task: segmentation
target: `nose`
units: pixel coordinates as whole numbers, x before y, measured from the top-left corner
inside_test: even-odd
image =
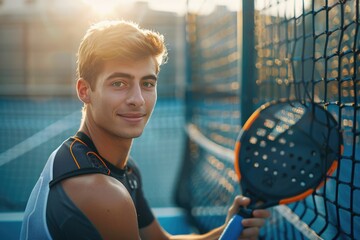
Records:
[[[128,105],[136,106],[140,106],[144,105],[145,101],[142,92],[141,87],[138,85],[133,85],[130,90],[129,90],[127,99],[126,101]]]

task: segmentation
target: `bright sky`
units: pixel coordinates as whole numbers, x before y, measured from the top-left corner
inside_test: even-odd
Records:
[[[148,2],[150,8],[155,10],[164,11],[175,12],[179,14],[185,14],[187,6],[186,6],[189,1],[189,11],[204,14],[210,13],[215,7],[215,6],[220,4],[228,7],[230,10],[235,11],[239,10],[241,7],[241,0],[169,0],[81,0],[85,3],[91,6],[94,10],[96,12],[101,15],[106,15],[111,13],[114,7],[118,6],[129,7],[134,3],[138,1]],[[291,0],[283,2],[280,4],[270,4],[272,2],[276,3],[276,0],[270,0],[266,2],[260,0],[256,1],[255,8],[257,9],[261,9],[266,5],[266,13],[270,15],[278,15],[291,17],[293,15],[299,15],[302,11],[302,4],[305,4],[305,8],[309,7],[310,2],[312,2],[308,0],[304,1],[299,1]],[[268,7],[269,4],[274,7]],[[294,9],[296,10],[294,13]]]
[[[111,13],[114,8],[115,7],[120,6],[129,7],[134,3],[138,1],[144,1],[149,3],[150,8],[157,10],[164,11],[169,11],[173,12],[184,13],[186,8],[186,0],[81,0],[85,3],[89,5],[93,8],[93,10],[99,13],[100,14],[105,15]]]
[[[130,6],[137,1],[148,2],[150,8],[155,10],[164,11],[175,12],[179,14],[183,14],[186,12],[186,8],[187,0],[81,0],[85,3],[91,6],[94,10],[100,14],[105,15],[111,13],[112,9],[116,6]],[[209,11],[213,10],[217,2],[221,2],[221,5],[227,5],[230,9],[235,10],[239,8],[240,0],[196,0],[190,1],[189,8],[190,12],[192,10],[199,13],[200,8],[202,13],[211,12]]]

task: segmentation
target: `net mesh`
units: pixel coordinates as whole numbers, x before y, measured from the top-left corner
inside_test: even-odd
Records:
[[[75,99],[71,100],[63,99],[37,100],[13,98],[0,98],[0,109],[1,115],[6,117],[1,118],[0,131],[1,135],[0,142],[1,149],[0,158],[0,211],[20,211],[24,210],[29,195],[50,153],[64,140],[75,133],[78,128],[81,115],[80,111],[81,107],[80,103]]]
[[[232,158],[217,154],[224,149],[232,150],[243,119],[248,116],[240,116],[245,110],[254,109],[264,103],[282,98],[290,99],[309,100],[320,104],[327,108],[340,124],[338,130],[344,139],[344,153],[340,156],[338,169],[323,187],[303,201],[275,208],[261,235],[268,239],[356,239],[360,237],[360,209],[358,203],[360,196],[359,182],[360,158],[359,127],[360,121],[359,98],[360,90],[359,71],[360,52],[359,19],[359,0],[337,1],[258,0],[253,7],[254,18],[242,18],[242,11],[234,12],[223,6],[218,6],[213,12],[203,15],[200,11],[188,14],[187,28],[190,64],[189,75],[188,112],[188,155],[185,159],[182,176],[177,197],[178,203],[188,209],[191,219],[202,232],[223,224],[227,208],[238,191],[239,186],[233,175]],[[254,24],[254,41],[252,49],[244,49],[238,37],[246,39],[242,32],[250,23]],[[243,63],[250,54],[254,54],[254,62],[249,64],[254,68],[254,78],[244,76]],[[254,85],[254,94],[249,96],[242,86]],[[251,98],[250,105],[242,105],[243,98]],[[205,1],[210,4],[215,1]],[[201,9],[208,5],[204,3]]]
[[[81,117],[82,103],[76,98],[18,98],[1,97],[0,102],[0,114],[5,117],[0,118],[0,212],[24,211],[30,193],[51,153],[64,141],[69,137],[74,135],[79,128]],[[164,98],[159,98],[151,118],[142,136],[134,141],[131,154],[137,163],[140,169],[154,169],[150,171],[142,171],[142,176],[145,194],[152,207],[169,207],[174,205],[171,192],[176,180],[176,176],[181,160],[182,149],[184,138],[183,130],[184,122],[184,105],[181,100]],[[163,151],[153,151],[161,147]]]
[[[184,163],[176,197],[179,205],[187,208],[191,216],[190,220],[196,225],[200,232],[205,232],[224,223],[229,203],[239,192],[236,174],[233,167],[232,149],[239,131],[240,113],[239,83],[238,78],[239,73],[236,24],[237,20],[237,13],[228,11],[225,7],[220,6],[209,14],[193,13],[187,15],[187,23],[189,46],[189,56],[191,65],[189,71],[191,81],[188,87],[187,100],[188,121],[187,132],[189,137],[186,145]],[[224,152],[229,153],[224,156]]]

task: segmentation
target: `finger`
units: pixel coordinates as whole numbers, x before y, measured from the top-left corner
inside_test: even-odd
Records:
[[[250,203],[250,199],[239,195],[235,197],[233,202],[229,209],[229,215],[232,215],[237,213],[239,209],[240,206],[246,206]]]
[[[237,207],[242,206],[246,206],[250,203],[250,199],[246,197],[239,195],[235,197],[233,205],[235,205]]]
[[[226,220],[226,224],[230,219],[230,218],[234,216],[234,215],[238,213],[240,206],[246,206],[250,203],[250,199],[242,196],[240,195],[239,195],[235,197],[233,202],[231,206],[230,206],[228,210],[228,214]]]
[[[267,221],[263,218],[247,218],[249,219],[245,219],[242,221],[242,225],[246,228],[250,228],[253,227],[261,228],[265,223]]]
[[[257,239],[257,238],[259,235],[260,231],[258,227],[252,227],[250,228],[245,228],[242,233],[240,239]]]
[[[268,218],[272,215],[271,214],[269,210],[262,209],[258,209],[253,211],[253,216],[256,218]]]

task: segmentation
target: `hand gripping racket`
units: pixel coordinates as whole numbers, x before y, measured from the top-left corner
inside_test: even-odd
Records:
[[[337,167],[337,160],[343,151],[342,140],[337,128],[337,122],[331,114],[321,106],[314,103],[294,101],[279,101],[263,105],[253,113],[244,125],[236,143],[235,152],[235,169],[239,179],[243,195],[250,198],[251,202],[248,208],[240,208],[239,212],[230,220],[220,238],[222,240],[238,239],[243,229],[241,222],[243,218],[251,217],[253,210],[266,208],[281,204],[285,204],[301,200],[322,186],[327,176],[331,175]]]

